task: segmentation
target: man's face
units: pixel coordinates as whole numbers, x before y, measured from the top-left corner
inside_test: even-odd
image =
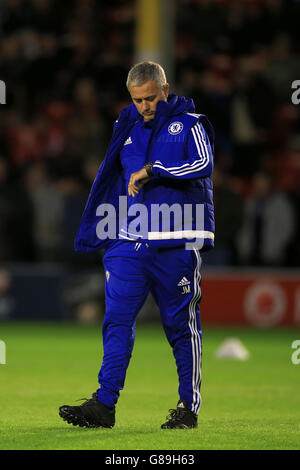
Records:
[[[169,85],[165,84],[161,89],[157,84],[157,83],[151,80],[140,86],[135,86],[129,87],[130,94],[133,101],[138,111],[143,117],[144,121],[146,122],[154,118],[157,105],[159,101],[167,101],[169,90]]]

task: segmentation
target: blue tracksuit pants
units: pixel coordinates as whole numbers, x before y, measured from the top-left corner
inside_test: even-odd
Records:
[[[99,374],[98,400],[110,407],[114,407],[119,397],[119,391],[123,388],[127,369],[133,349],[135,336],[135,323],[137,315],[150,291],[159,307],[162,322],[166,336],[172,348],[176,362],[179,381],[179,398],[186,401],[189,409],[198,414],[201,404],[200,388],[201,376],[202,334],[200,324],[199,302],[201,297],[201,278],[200,274],[201,258],[198,250],[186,250],[182,247],[178,248],[149,248],[147,244],[121,240],[115,242],[105,253],[103,260],[106,277],[106,311],[103,324],[103,344],[104,352],[103,361]]]

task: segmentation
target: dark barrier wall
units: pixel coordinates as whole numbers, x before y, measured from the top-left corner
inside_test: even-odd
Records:
[[[223,325],[244,325],[266,328],[278,326],[300,327],[300,273],[292,270],[232,270],[220,269],[203,271],[202,285],[203,295],[201,302],[201,314],[202,324]],[[43,267],[28,265],[18,265],[0,271],[0,320],[29,319],[80,321],[86,323],[100,323],[105,315],[104,294],[104,273],[100,270],[91,270],[75,271],[54,265],[50,267]],[[138,317],[142,321],[159,321],[159,311],[150,295]]]
[[[102,305],[104,282],[104,278],[101,272],[96,272],[91,270],[78,272],[62,268],[58,266],[44,267],[29,265],[23,265],[13,266],[0,272],[0,320],[23,319],[68,320],[76,319],[80,310],[83,306]],[[99,316],[103,309],[99,307],[97,311]]]

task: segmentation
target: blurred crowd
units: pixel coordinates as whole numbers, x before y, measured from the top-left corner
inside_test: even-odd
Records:
[[[89,191],[100,163],[103,159],[111,136],[113,123],[122,108],[130,103],[125,84],[128,71],[134,62],[135,0],[67,0],[0,0],[0,77],[7,85],[6,105],[0,105],[0,262],[63,262],[82,266],[96,263],[98,254],[80,255],[74,252],[74,239]],[[176,6],[176,35],[173,53],[175,64],[175,83],[171,83],[171,91],[193,98],[198,112],[207,114],[216,130],[215,171],[216,249],[204,257],[207,264],[225,266],[300,266],[299,178],[300,174],[300,107],[292,103],[292,82],[300,78],[300,32],[299,28],[300,2],[295,0],[175,0]]]

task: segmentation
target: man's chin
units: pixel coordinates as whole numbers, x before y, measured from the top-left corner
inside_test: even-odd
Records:
[[[143,115],[143,117],[144,121],[148,121],[153,119],[155,114],[156,113],[152,113],[148,115]]]

